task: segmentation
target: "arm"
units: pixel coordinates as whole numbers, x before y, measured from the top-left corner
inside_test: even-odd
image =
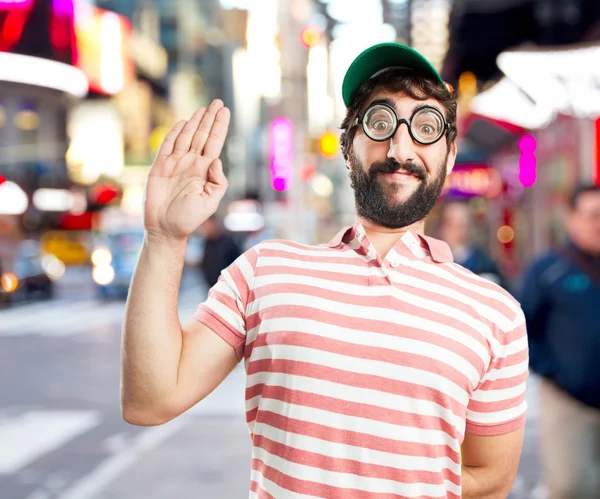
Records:
[[[508,497],[516,475],[522,447],[524,429],[522,428],[507,434],[495,436],[482,436],[466,434],[461,448],[462,460],[462,499],[504,499]]]
[[[185,411],[208,395],[228,375],[238,362],[234,349],[202,323],[192,319],[182,326],[179,321],[177,306],[185,246],[168,241],[161,241],[146,237],[131,285],[126,310],[122,342],[121,379],[121,400],[123,417],[128,423],[140,425],[153,425],[167,422]]]
[[[526,331],[523,313],[519,311],[508,331],[495,329],[494,354],[489,366],[472,395],[467,410],[465,437],[461,447],[463,498],[494,499],[504,499],[508,496],[517,471],[523,440],[526,409],[526,383],[528,376],[528,353]]]
[[[181,327],[178,316],[177,302],[187,238],[202,222],[215,212],[227,186],[219,157],[229,122],[229,113],[220,101],[215,101],[207,111],[201,107],[187,123],[180,122],[170,131],[162,145],[148,177],[144,209],[145,239],[132,281],[126,308],[122,338],[121,361],[121,402],[123,418],[132,424],[145,425],[161,424],[174,418],[209,394],[227,375],[237,363],[235,350],[203,324],[193,320]]]

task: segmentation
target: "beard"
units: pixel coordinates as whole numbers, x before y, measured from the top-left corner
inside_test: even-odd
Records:
[[[361,217],[383,227],[394,229],[406,227],[425,218],[434,206],[444,187],[447,169],[448,154],[438,169],[438,173],[428,181],[426,168],[413,163],[401,163],[391,160],[383,162],[375,162],[367,172],[358,159],[351,153],[348,158],[352,168],[350,173],[351,185],[354,191],[356,212]],[[404,201],[394,202],[394,194],[405,187],[398,183],[390,183],[386,186],[380,178],[380,173],[393,173],[398,171],[408,173],[413,175],[419,180],[419,184],[412,194]],[[394,192],[386,193],[386,189]]]

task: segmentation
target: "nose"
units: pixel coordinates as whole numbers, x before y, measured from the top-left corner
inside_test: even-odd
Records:
[[[395,134],[391,137],[389,150],[387,156],[389,159],[393,159],[400,163],[414,162],[416,158],[415,145],[409,132],[408,124],[403,122],[397,129]]]

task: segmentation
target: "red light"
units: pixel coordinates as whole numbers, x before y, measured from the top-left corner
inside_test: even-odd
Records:
[[[299,177],[301,181],[306,182],[310,181],[315,175],[316,173],[316,169],[314,165],[310,164],[305,164],[300,167],[299,172]]]
[[[97,186],[92,189],[92,197],[96,204],[108,204],[116,200],[119,196],[119,191],[117,187],[113,185],[109,184],[103,184]]]
[[[0,176],[0,185],[5,182],[6,182],[6,178],[1,175]]]

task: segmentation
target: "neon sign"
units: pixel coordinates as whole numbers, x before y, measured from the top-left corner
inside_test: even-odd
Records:
[[[25,7],[29,7],[33,2],[33,0],[0,0],[0,8],[8,10],[9,8],[18,7],[22,8]]]
[[[521,154],[519,160],[519,180],[524,187],[531,187],[535,184],[537,176],[536,168],[537,164],[535,153],[537,145],[535,137],[531,135],[523,135],[519,141],[518,146]]]
[[[34,13],[35,0],[0,0],[0,52],[15,52],[20,54],[49,59],[69,64],[76,64],[77,55],[73,23],[74,19],[73,8],[73,0],[51,0],[51,9],[44,6]],[[48,55],[45,38],[49,36],[52,53]]]
[[[271,183],[274,190],[281,191],[286,191],[290,186],[293,173],[293,161],[294,157],[293,146],[293,123],[287,118],[281,117],[272,121],[270,128],[270,147],[271,169]]]
[[[498,196],[502,189],[502,179],[500,174],[497,170],[484,165],[465,165],[457,166],[447,178],[442,195],[461,197],[472,197],[479,196],[487,198],[494,198]]]

